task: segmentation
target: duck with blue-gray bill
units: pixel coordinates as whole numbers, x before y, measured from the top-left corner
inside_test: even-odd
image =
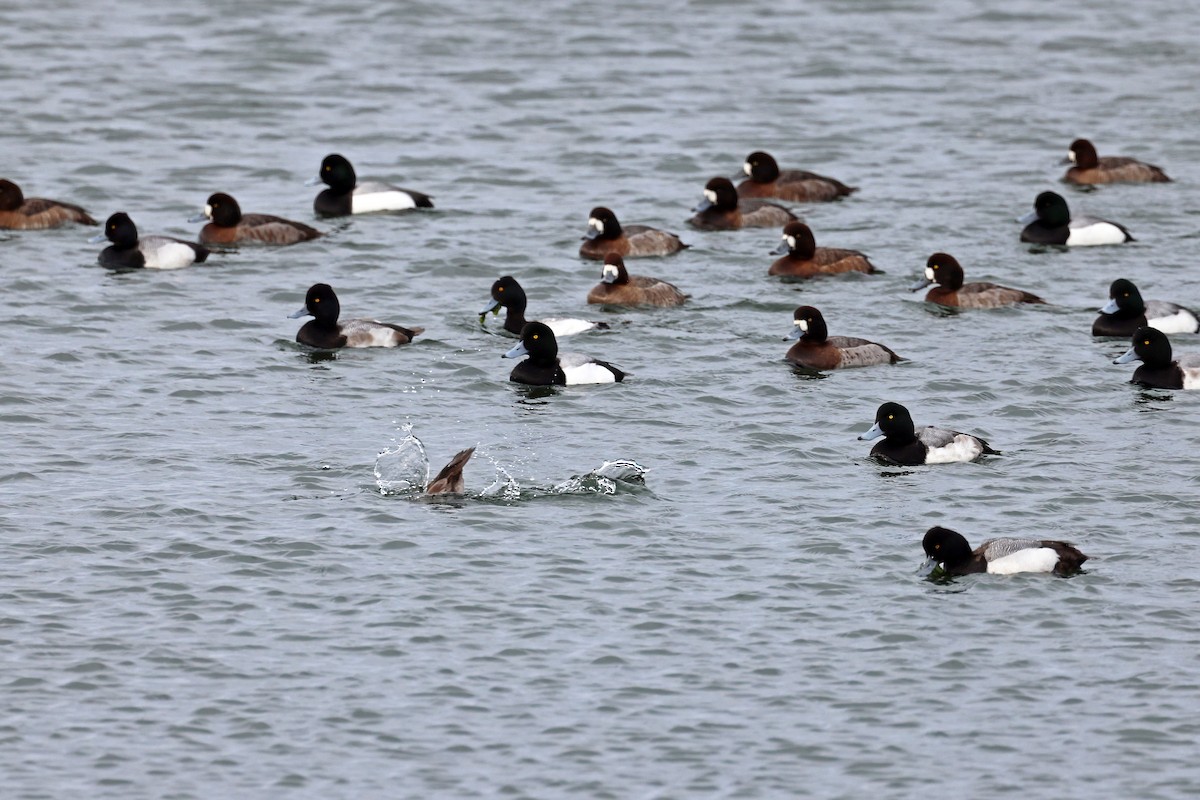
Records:
[[[528,322],[521,331],[521,341],[501,357],[508,358],[528,357],[514,368],[510,374],[510,381],[530,385],[572,385],[622,382],[626,374],[610,363],[578,354],[559,353],[556,339],[551,327],[539,322]]]
[[[868,441],[883,437],[871,450],[870,456],[888,465],[909,466],[975,461],[985,454],[1001,454],[980,437],[934,426],[926,426],[918,433],[908,409],[899,403],[885,402],[878,408],[873,426],[857,439]]]
[[[105,224],[103,232],[89,239],[92,244],[108,240],[112,244],[99,253],[98,260],[101,265],[113,269],[175,269],[206,261],[210,253],[208,249],[196,243],[159,235],[140,237],[136,225],[126,213],[120,211],[110,216]]]
[[[1177,333],[1195,333],[1200,331],[1200,318],[1191,310],[1174,303],[1155,300],[1144,301],[1137,286],[1127,279],[1117,279],[1110,285],[1109,302],[1098,311],[1100,315],[1093,323],[1092,336],[1111,336],[1122,337],[1131,336],[1139,327],[1151,327],[1168,334]]]
[[[981,573],[1006,575],[1021,573],[1052,573],[1065,576],[1078,572],[1088,557],[1071,544],[1063,541],[1008,537],[988,539],[973,551],[965,538],[957,532],[940,526],[933,526],[924,536],[922,544],[926,559],[919,571],[922,576],[928,576],[940,569],[944,575],[953,576]]]
[[[407,344],[424,331],[422,327],[407,327],[366,319],[353,319],[339,322],[340,302],[332,287],[324,283],[311,285],[306,294],[304,306],[288,316],[293,319],[309,316],[315,317],[303,325],[296,334],[296,341],[314,348],[324,349],[382,347],[394,347]]]
[[[906,360],[884,345],[860,338],[843,336],[828,336],[826,323],[821,312],[812,306],[801,306],[793,312],[793,328],[785,340],[799,340],[786,352],[785,359],[798,367],[814,370],[826,370],[888,364]]]
[[[736,189],[728,178],[718,177],[712,179],[706,184],[701,202],[692,210],[696,213],[687,221],[692,227],[702,230],[733,230],[752,227],[781,227],[798,218],[784,206],[766,200],[756,199],[740,200]]]
[[[1200,355],[1185,354],[1173,359],[1172,345],[1166,335],[1157,329],[1146,326],[1138,329],[1132,337],[1130,350],[1113,361],[1114,365],[1142,361],[1130,381],[1151,388],[1194,390],[1200,388]]]
[[[948,307],[967,308],[994,308],[1021,303],[1034,304],[1045,304],[1044,300],[1032,293],[987,282],[964,283],[964,275],[962,267],[952,255],[938,252],[928,258],[923,277],[910,287],[910,291],[918,291],[930,285],[934,286],[925,296],[925,301]]]
[[[509,333],[520,335],[528,321],[525,316],[528,301],[524,289],[514,277],[505,275],[493,282],[490,291],[492,300],[479,311],[481,325],[485,322],[488,313],[499,314],[501,308],[507,309],[503,327]],[[605,329],[609,327],[607,323],[590,321],[578,318],[548,317],[537,320],[549,326],[557,337],[566,337],[596,328]]]

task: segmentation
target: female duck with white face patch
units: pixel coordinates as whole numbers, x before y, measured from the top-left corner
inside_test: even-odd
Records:
[[[668,307],[683,305],[687,297],[674,285],[656,278],[637,275],[629,275],[621,256],[611,253],[606,256],[601,276],[601,282],[591,289],[587,297],[587,303],[626,306],[650,306]]]
[[[877,271],[863,253],[854,250],[816,246],[815,239],[809,226],[802,222],[792,222],[783,227],[781,244],[773,251],[773,255],[786,254],[771,265],[767,275],[800,278],[810,278],[820,275],[829,275],[849,272],[872,273]]]
[[[860,338],[841,336],[828,336],[826,323],[820,311],[812,306],[803,306],[796,309],[793,316],[793,330],[785,340],[799,339],[787,352],[785,359],[799,367],[815,370],[822,370],[890,364],[905,360],[886,346]]]
[[[973,551],[964,536],[950,529],[936,526],[929,529],[923,539],[922,545],[927,557],[920,571],[921,576],[929,575],[939,568],[949,577],[978,573],[1007,575],[1027,572],[1040,573],[1052,573],[1064,576],[1077,572],[1088,557],[1071,544],[1062,541],[1021,538],[998,538],[986,540]]]
[[[873,427],[857,439],[869,441],[883,436],[884,440],[874,445],[871,451],[872,457],[888,465],[909,466],[973,461],[985,454],[1000,454],[984,440],[975,436],[932,426],[923,427],[918,435],[908,409],[898,403],[886,402],[878,408]]]
[[[695,214],[687,223],[700,230],[732,230],[753,227],[781,227],[798,218],[783,206],[766,200],[756,199],[740,200],[736,189],[729,179],[718,177],[710,180],[705,187],[702,201],[693,210]]]
[[[210,221],[201,230],[199,238],[203,244],[241,244],[248,243],[285,245],[313,239],[322,235],[319,231],[302,223],[267,214],[243,214],[237,201],[230,195],[223,193],[214,193],[208,199],[201,213],[190,218],[188,222]]]
[[[538,322],[528,322],[522,331],[520,343],[504,354],[503,358],[529,357],[514,368],[510,375],[510,381],[531,385],[577,385],[622,382],[625,376],[624,372],[607,362],[576,354],[559,354],[554,332],[547,326]]]
[[[586,234],[578,254],[584,259],[602,260],[611,252],[626,258],[654,257],[674,254],[688,247],[674,234],[644,225],[622,226],[613,211],[604,207],[596,207],[590,212]]]
[[[962,268],[954,257],[945,253],[935,253],[928,258],[924,273],[924,277],[911,287],[911,291],[917,291],[931,285],[935,286],[926,294],[925,301],[949,307],[970,308],[994,308],[1021,303],[1036,304],[1045,304],[1044,300],[1028,292],[987,282],[964,283],[964,276]]]

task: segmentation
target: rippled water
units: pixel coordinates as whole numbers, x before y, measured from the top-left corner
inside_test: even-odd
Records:
[[[791,9],[761,2],[382,5],[254,2],[183,6],[152,2],[0,7],[3,172],[31,194],[79,201],[99,217],[125,209],[145,233],[197,234],[185,221],[214,190],[232,193],[245,209],[310,220],[313,191],[302,186],[328,151],[344,152],[364,175],[433,194],[435,212],[317,223],[333,235],[313,244],[214,255],[208,265],[170,273],[112,274],[98,267],[87,229],[0,234],[6,291],[0,412],[8,445],[0,473],[0,742],[6,798],[414,797],[914,797],[946,782],[965,796],[1176,798],[1200,793],[1197,657],[1197,397],[1137,390],[1111,361],[1126,345],[1087,336],[1112,279],[1131,277],[1148,297],[1200,305],[1196,9],[1177,3],[908,2],[828,0]],[[849,201],[800,209],[822,244],[866,250],[886,274],[783,286],[764,277],[779,232],[693,233],[683,224],[708,177],[732,174],[754,148],[862,187]],[[527,287],[531,313],[600,316],[613,326],[570,343],[630,371],[627,384],[537,392],[507,383],[506,340],[477,322],[492,279],[511,272]],[[599,269],[574,255],[593,205],[679,232],[693,247],[676,258],[630,262],[692,294],[686,308],[612,313],[583,306]],[[1084,576],[920,581],[921,534],[935,522],[962,530],[972,542],[1005,533],[1070,538],[1092,557]],[[1004,455],[974,465],[882,470],[857,439],[886,399],[908,404],[915,418],[984,434]],[[412,347],[315,355],[294,344],[293,311],[316,280],[334,284],[345,311],[428,328]],[[811,378],[782,363],[793,308],[818,305],[835,332],[884,341],[910,362]],[[933,250],[955,253],[971,279],[991,279],[1044,295],[1053,306],[944,316],[905,291]],[[1127,223],[1137,244],[1060,253],[1020,246],[1015,219],[1041,190],[1058,188],[1075,208]],[[405,424],[423,441],[435,470],[460,448],[477,444],[464,498],[431,502],[376,486],[375,457],[403,440]],[[1059,160],[1075,137],[1162,165],[1177,183],[1086,192],[1061,188]],[[603,484],[590,471],[621,458],[648,467],[644,482]]]

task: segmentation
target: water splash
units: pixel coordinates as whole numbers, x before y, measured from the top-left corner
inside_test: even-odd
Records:
[[[583,475],[573,477],[556,485],[550,490],[552,494],[600,494],[611,495],[616,494],[621,483],[640,485],[645,485],[644,476],[650,470],[629,459],[618,459],[613,461],[606,461],[599,467]]]
[[[406,436],[392,448],[388,448],[378,454],[374,467],[376,482],[381,494],[387,495],[423,491],[429,480],[429,463],[427,454],[423,444],[412,432],[413,425],[408,423],[401,426],[401,432]]]

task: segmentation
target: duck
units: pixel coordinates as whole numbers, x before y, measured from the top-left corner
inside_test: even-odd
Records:
[[[231,244],[256,243],[286,245],[314,239],[322,236],[322,232],[302,223],[267,214],[243,214],[236,199],[226,193],[215,193],[209,196],[201,213],[188,219],[190,223],[209,221],[201,230],[198,239],[203,244]]]
[[[463,475],[463,470],[475,451],[475,447],[470,447],[455,454],[452,458],[425,487],[425,495],[462,494],[465,488],[465,481]]]
[[[877,271],[864,254],[855,250],[821,247],[817,247],[812,230],[807,224],[798,221],[789,223],[783,227],[780,245],[770,253],[776,255],[786,254],[771,264],[767,275],[802,278],[811,278],[816,276],[856,272],[870,274]]]
[[[358,182],[355,171],[349,160],[339,154],[330,154],[323,159],[318,176],[308,182],[309,186],[324,183],[329,187],[318,194],[314,201],[314,211],[322,217],[333,217],[387,211],[400,211],[418,208],[434,208],[432,198],[426,194],[380,182]]]
[[[930,576],[939,566],[948,577],[979,573],[1006,575],[1021,573],[1052,573],[1065,576],[1078,572],[1088,557],[1071,544],[1064,541],[1005,537],[986,540],[974,551],[959,532],[939,526],[929,528],[923,539],[922,546],[927,558],[919,573]]]
[[[857,187],[848,186],[838,180],[803,170],[781,170],[773,157],[765,152],[756,151],[747,156],[742,169],[748,178],[737,185],[738,196],[742,198],[773,198],[795,202],[823,202],[836,200],[857,191]]]
[[[961,266],[954,257],[938,251],[928,258],[923,277],[911,287],[911,291],[917,291],[931,285],[935,286],[925,295],[925,301],[949,307],[970,308],[994,308],[1021,303],[1034,304],[1047,304],[1044,300],[1032,293],[987,282],[975,282],[964,284],[964,274]]]
[[[1110,286],[1108,303],[1098,311],[1100,315],[1093,323],[1092,336],[1131,336],[1139,327],[1148,326],[1168,334],[1200,332],[1200,320],[1193,311],[1174,303],[1154,300],[1144,301],[1136,285],[1126,279],[1117,279]]]
[[[54,228],[73,223],[91,226],[98,224],[81,206],[54,200],[34,197],[26,198],[18,185],[8,179],[0,179],[0,229],[19,230],[37,230]]]
[[[499,314],[501,307],[507,309],[503,329],[515,335],[520,335],[526,323],[525,312],[527,305],[527,297],[522,287],[512,276],[506,275],[494,281],[491,287],[491,302],[479,311],[481,325],[485,322],[487,313]],[[550,327],[558,337],[570,336],[592,329],[607,329],[609,324],[574,318],[545,318],[538,320]]]
[[[1192,390],[1200,389],[1200,355],[1186,354],[1174,359],[1170,341],[1161,330],[1147,326],[1138,329],[1131,338],[1132,347],[1126,353],[1114,360],[1114,365],[1139,361],[1143,364],[1134,373],[1130,381],[1151,388]]]
[[[732,230],[753,227],[780,227],[798,219],[793,213],[781,205],[762,199],[739,200],[737,191],[729,179],[717,176],[706,183],[703,200],[693,210],[696,214],[688,221],[691,226],[701,230]]]
[[[112,244],[101,251],[97,259],[102,266],[115,269],[175,269],[206,261],[211,251],[199,244],[161,235],[139,237],[138,231],[130,216],[122,211],[111,215],[106,221],[103,232],[89,239],[92,244],[109,240]]]
[[[1069,147],[1067,159],[1072,165],[1063,176],[1064,182],[1080,185],[1091,185],[1121,182],[1172,182],[1162,169],[1130,157],[1116,156],[1099,157],[1093,144],[1088,139],[1076,139]]]
[[[605,258],[600,282],[590,290],[587,296],[587,303],[629,306],[649,306],[670,307],[684,305],[687,296],[674,285],[657,278],[628,274],[623,258],[615,253],[609,253]]]
[[[826,370],[896,363],[905,360],[886,346],[859,338],[840,336],[829,337],[825,320],[819,310],[811,306],[801,306],[793,312],[793,330],[784,340],[799,339],[787,352],[785,359],[797,366],[814,370]]]
[[[579,250],[580,258],[602,260],[610,253],[615,253],[625,258],[654,257],[671,255],[689,247],[676,234],[639,224],[623,227],[613,211],[605,207],[595,207],[590,212],[586,232]]]
[[[559,354],[557,342],[553,330],[542,322],[527,322],[520,333],[521,341],[501,357],[508,358],[529,357],[514,368],[510,375],[510,381],[530,385],[572,385],[614,383],[623,381],[627,374],[610,363],[577,354]]]
[[[1018,222],[1027,223],[1020,236],[1021,242],[1074,246],[1088,246],[1125,243],[1136,240],[1125,227],[1117,223],[1089,216],[1083,216],[1072,218],[1065,199],[1053,192],[1046,191],[1039,194],[1035,200],[1034,210],[1020,218]]]
[[[395,347],[407,344],[424,331],[423,327],[407,327],[366,319],[355,319],[339,322],[340,304],[336,293],[329,284],[318,283],[311,286],[306,293],[304,306],[288,316],[293,319],[309,316],[316,318],[305,323],[297,332],[296,341],[314,348],[325,349],[379,347]]]
[[[889,465],[910,466],[974,461],[986,454],[1001,454],[980,437],[934,426],[927,426],[917,432],[908,409],[899,403],[885,402],[878,408],[873,426],[857,439],[867,441],[883,436],[884,440],[873,445],[870,456]]]

